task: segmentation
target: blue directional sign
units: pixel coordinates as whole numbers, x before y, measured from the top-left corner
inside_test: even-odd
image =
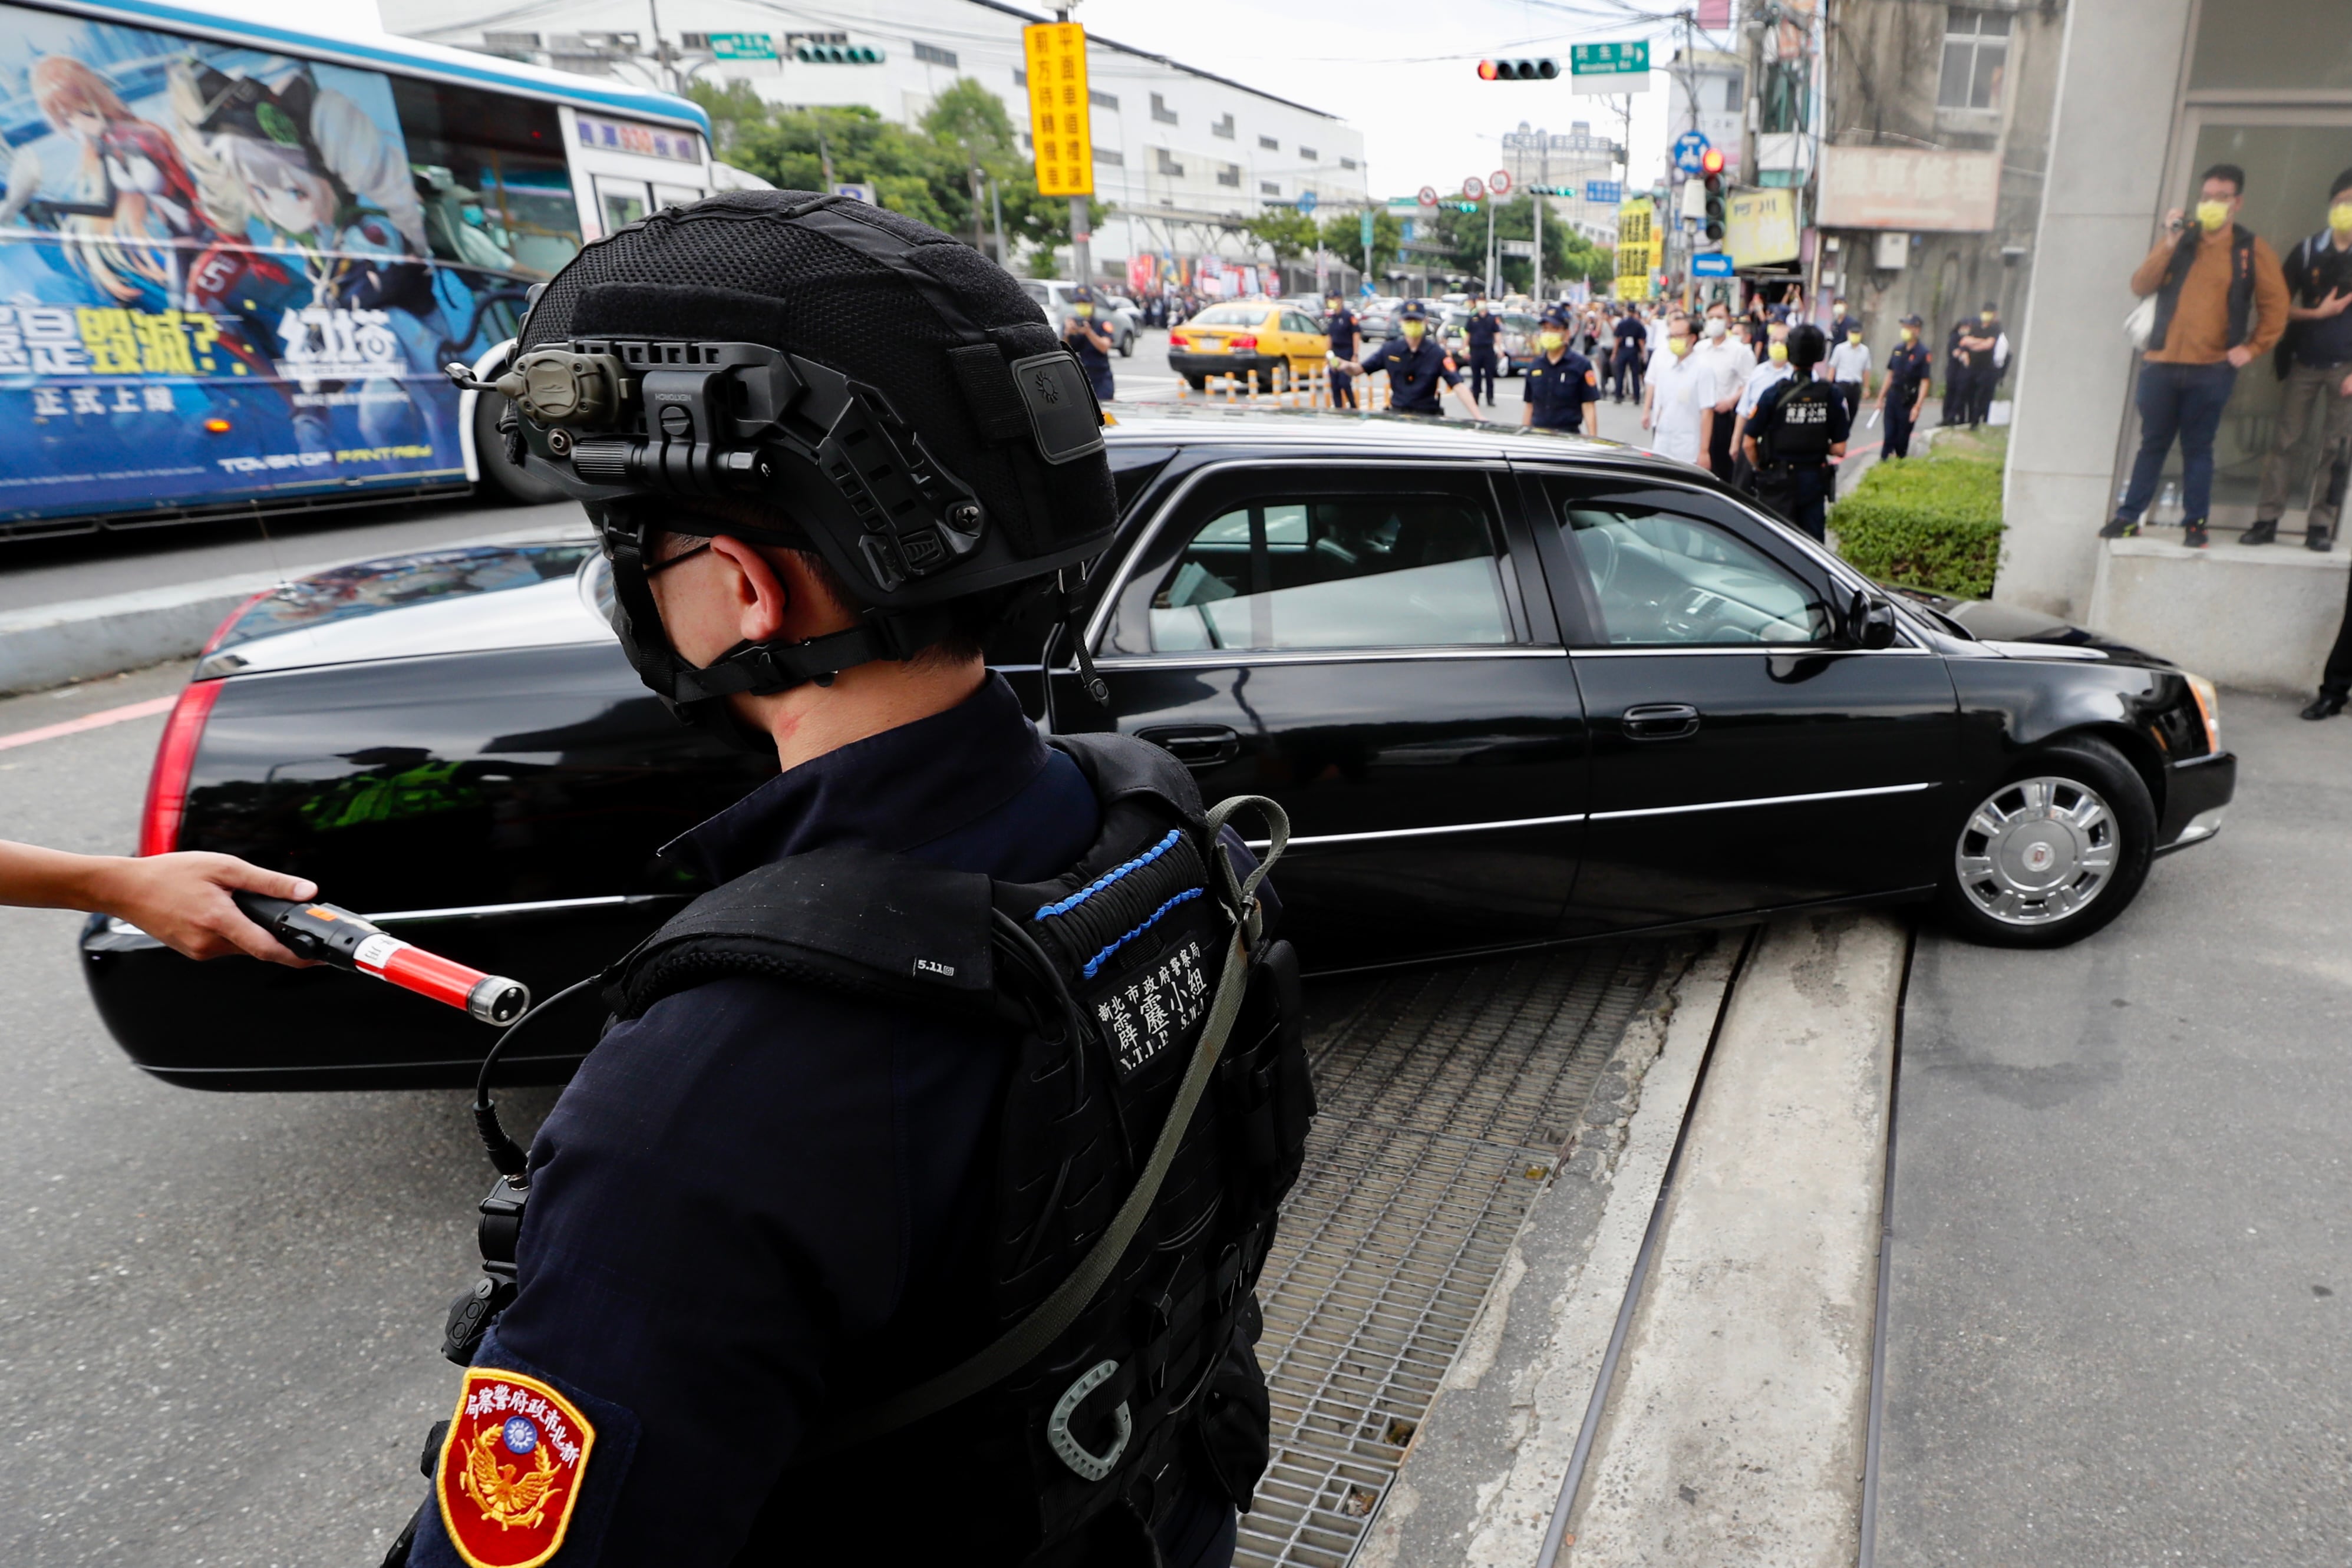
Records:
[[[1586,182],[1584,198],[1589,203],[1599,204],[1621,204],[1623,199],[1623,184],[1620,181],[1594,180]]]
[[[1734,276],[1733,257],[1728,252],[1698,252],[1692,256],[1692,274],[1694,277],[1729,277]]]
[[[1705,153],[1711,146],[1710,139],[1701,132],[1694,130],[1681,133],[1673,145],[1674,162],[1677,170],[1687,176],[1702,173],[1702,160]]]
[[[1311,190],[1302,191],[1297,201],[1297,209],[1303,215],[1310,215],[1315,212],[1317,204],[1316,193]]]

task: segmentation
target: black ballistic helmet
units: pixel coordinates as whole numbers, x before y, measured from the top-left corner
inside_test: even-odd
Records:
[[[503,428],[510,457],[585,503],[613,565],[616,630],[640,678],[689,718],[722,717],[724,695],[782,691],[876,659],[903,659],[950,633],[952,601],[1034,581],[1100,553],[1115,527],[1115,502],[1096,402],[1082,371],[1012,277],[950,235],[869,204],[811,192],[731,192],[656,214],[586,246],[542,287],[525,318],[513,367],[490,386],[511,400]],[[682,662],[665,635],[646,578],[646,549],[664,532],[738,538],[817,552],[866,609],[856,628],[803,643],[741,644],[700,670]]]
[[[1787,344],[1790,363],[1800,370],[1806,370],[1819,363],[1826,355],[1827,337],[1819,326],[1807,322],[1792,328],[1788,334]]]

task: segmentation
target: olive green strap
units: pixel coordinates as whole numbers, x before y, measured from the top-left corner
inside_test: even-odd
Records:
[[[1224,800],[1206,815],[1212,855],[1234,922],[1233,937],[1200,1040],[1153,1149],[1133,1189],[1076,1270],[1024,1319],[967,1360],[938,1376],[846,1415],[809,1437],[806,1452],[830,1452],[869,1440],[933,1415],[1001,1383],[1051,1346],[1080,1315],[1112,1273],[1155,1201],[1240,1011],[1262,923],[1254,894],[1289,840],[1286,813],[1269,799],[1246,796]],[[1245,807],[1256,808],[1271,828],[1269,851],[1247,878],[1236,880],[1230,855],[1217,841],[1228,819]]]

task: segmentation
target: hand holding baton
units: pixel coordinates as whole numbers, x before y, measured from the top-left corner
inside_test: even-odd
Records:
[[[508,977],[491,976],[426,951],[387,933],[353,911],[319,901],[300,902],[241,892],[232,894],[240,909],[298,956],[385,981],[446,1005],[462,1009],[477,1019],[502,1028],[514,1023],[530,1007],[528,987]]]

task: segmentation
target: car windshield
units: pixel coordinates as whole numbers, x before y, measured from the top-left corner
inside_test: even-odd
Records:
[[[1269,313],[1265,306],[1234,304],[1213,307],[1202,311],[1192,319],[1191,324],[1200,326],[1258,327],[1264,325]]]

